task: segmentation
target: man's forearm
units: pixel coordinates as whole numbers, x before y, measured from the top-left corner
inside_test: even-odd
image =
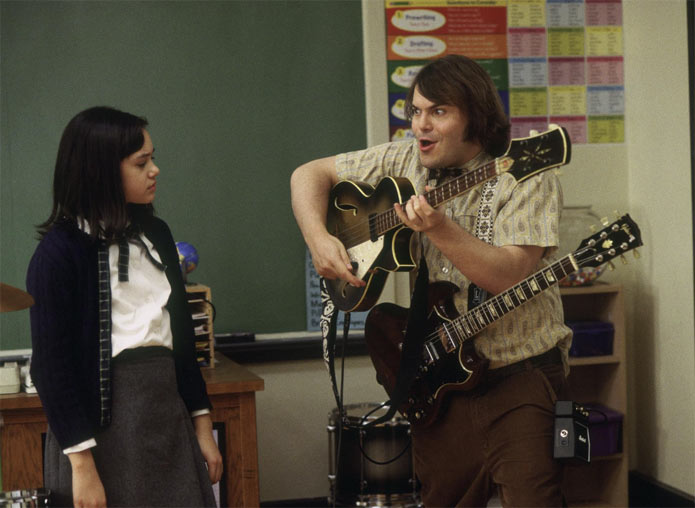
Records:
[[[325,224],[330,190],[337,180],[335,176],[335,169],[331,167],[332,158],[316,160],[303,165],[294,171],[291,178],[291,196],[292,208],[298,225],[307,243],[318,234],[325,233]]]
[[[507,246],[499,247],[487,244],[464,230],[459,225],[447,218],[436,229],[425,233],[429,238],[433,245],[439,249],[446,258],[467,277],[478,286],[494,294],[504,291],[532,273],[542,255],[544,248],[535,246]]]

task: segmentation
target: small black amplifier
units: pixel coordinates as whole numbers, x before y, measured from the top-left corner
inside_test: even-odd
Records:
[[[588,426],[588,412],[581,406],[571,401],[557,401],[555,409],[554,438],[554,444],[553,457],[556,459],[575,459],[586,462],[590,462],[590,438]]]

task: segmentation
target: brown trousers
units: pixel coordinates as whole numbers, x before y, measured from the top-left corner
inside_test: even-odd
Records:
[[[426,428],[413,428],[413,453],[416,472],[422,485],[421,496],[426,507],[485,506],[497,488],[503,506],[562,506],[561,482],[562,478],[562,464],[553,459],[554,402],[565,395],[565,378],[562,366],[558,364],[524,370],[492,383],[484,382],[470,393],[448,393],[448,405],[434,424]]]

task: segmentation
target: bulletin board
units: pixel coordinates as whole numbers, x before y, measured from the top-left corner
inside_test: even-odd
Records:
[[[385,0],[390,140],[412,137],[404,108],[407,91],[419,69],[429,61],[450,54],[463,54],[477,61],[492,76],[512,125],[511,137],[525,137],[530,129],[545,130],[550,122],[567,128],[573,144],[624,143],[624,96],[622,0]]]

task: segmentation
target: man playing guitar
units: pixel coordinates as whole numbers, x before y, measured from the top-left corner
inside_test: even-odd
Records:
[[[450,281],[459,288],[453,302],[461,314],[480,302],[482,295],[499,293],[553,262],[558,245],[558,225],[563,195],[556,175],[546,171],[520,182],[506,173],[434,209],[422,194],[454,177],[449,168],[458,168],[459,174],[476,168],[504,153],[509,141],[509,123],[492,80],[480,66],[464,56],[450,55],[425,65],[413,82],[407,97],[407,109],[415,139],[391,143],[309,162],[294,170],[291,181],[293,211],[311,254],[316,271],[325,279],[340,279],[361,288],[366,282],[353,274],[354,267],[342,242],[325,229],[330,191],[339,180],[360,180],[374,185],[386,176],[407,177],[415,187],[416,194],[393,208],[404,225],[414,230],[414,254],[427,260],[430,282]],[[433,424],[412,429],[414,462],[425,506],[484,506],[497,490],[504,506],[561,506],[561,465],[552,458],[554,403],[563,396],[571,331],[565,326],[558,287],[546,291],[479,333],[474,340],[475,352],[490,363],[488,371],[475,389],[450,394],[446,407]]]

